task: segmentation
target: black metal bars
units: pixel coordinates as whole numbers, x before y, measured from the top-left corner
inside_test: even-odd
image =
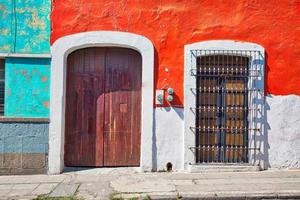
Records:
[[[249,150],[248,143],[248,136],[249,132],[257,132],[261,130],[254,125],[252,121],[259,109],[253,100],[259,91],[255,81],[263,73],[254,64],[259,58],[259,52],[254,51],[214,50],[192,50],[192,59],[196,59],[195,67],[191,69],[191,76],[196,76],[196,88],[190,88],[196,95],[196,103],[195,108],[191,108],[195,116],[196,121],[195,126],[190,128],[194,130],[196,138],[195,153],[196,157],[195,159],[197,163],[210,163],[214,162],[229,163],[247,163]]]

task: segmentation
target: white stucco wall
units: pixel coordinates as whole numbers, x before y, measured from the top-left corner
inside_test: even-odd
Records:
[[[268,127],[267,131],[268,141],[269,167],[274,168],[300,168],[300,96],[292,95],[282,96],[278,96],[270,95],[266,97],[266,108]]]
[[[260,151],[257,155],[261,157],[265,169],[272,168],[300,168],[300,96],[293,95],[279,96],[269,95],[266,98],[263,114],[264,131],[264,135],[257,135],[256,137],[257,143],[261,143],[265,145],[260,147]],[[166,163],[171,162],[175,171],[184,170],[184,140],[184,109],[180,108],[155,108],[155,129],[153,147],[153,162],[155,170],[162,170],[166,169]]]
[[[173,108],[167,107],[169,108],[155,108],[155,128],[153,154],[156,158],[155,157],[153,164],[157,166],[155,166],[157,171],[166,169],[166,165],[169,161],[173,166],[173,170],[179,170],[183,169],[183,136],[184,132],[183,113],[183,108]]]

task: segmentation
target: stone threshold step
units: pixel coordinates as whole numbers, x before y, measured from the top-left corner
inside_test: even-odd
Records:
[[[190,164],[192,165],[188,165],[188,172],[194,173],[209,172],[249,172],[260,171],[260,167],[257,165],[239,165],[221,164]]]

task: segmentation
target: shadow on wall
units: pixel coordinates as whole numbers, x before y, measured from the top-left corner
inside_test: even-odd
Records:
[[[156,130],[155,112],[154,110],[153,114],[153,118],[152,137],[152,171],[156,171],[157,169],[157,146],[156,142],[157,142],[155,130]],[[154,47],[154,81],[154,91],[156,87],[157,89],[157,84],[158,70],[159,62],[157,49]],[[153,93],[153,98],[155,98],[155,90]],[[155,107],[155,100],[153,106]]]
[[[267,75],[269,68],[267,62],[267,55],[260,55],[252,61],[254,68],[258,73],[257,77],[250,80],[249,85],[250,89],[259,90],[250,95],[250,101],[251,109],[249,112],[249,128],[251,129],[249,132],[249,158],[250,164],[255,165],[259,165],[262,169],[266,169],[270,167],[269,156],[269,150],[270,148],[269,143],[268,134],[270,127],[268,120],[267,112],[270,108],[266,100],[266,97],[264,93],[265,84]],[[153,134],[153,150],[152,148],[153,156],[153,169],[154,171],[158,170],[160,163],[158,163],[159,150],[157,144],[159,138],[156,138],[157,133],[154,131]],[[182,112],[177,112],[177,110],[172,107],[166,107],[163,109],[167,112],[174,110],[181,120],[185,120]],[[155,51],[155,75],[157,78],[158,65],[158,61],[157,51]],[[153,116],[154,118],[153,131],[158,129],[158,125],[155,119],[156,116],[154,111]],[[184,149],[181,150],[184,151]]]
[[[173,145],[167,146],[164,145],[164,141],[168,140],[165,138],[170,136],[168,129],[161,129],[165,126],[161,124],[169,122],[168,120],[172,119],[172,115],[177,120],[183,122],[184,118],[182,110],[182,106],[179,107],[170,103],[164,102],[164,107],[156,107],[155,100],[153,105],[156,109],[153,113],[153,132],[152,139],[153,143],[152,144],[152,171],[165,170],[168,168],[165,164],[168,162],[170,162],[168,166],[172,165],[173,168],[178,169],[180,168],[178,161],[181,159],[172,157],[174,152],[170,153],[174,147]],[[157,87],[158,80],[157,80],[159,68],[159,58],[157,49],[154,46],[154,88],[158,88]],[[175,104],[181,104],[181,102],[175,91],[173,95]],[[160,119],[164,113],[169,117],[163,119],[167,120],[161,123]],[[174,145],[175,138],[169,138],[169,143]],[[180,130],[175,133],[171,133],[174,136],[181,134]],[[164,156],[160,155],[162,150],[166,153]],[[155,90],[153,98],[155,99]],[[174,116],[174,114],[178,116],[178,118]],[[178,121],[174,122],[178,125]],[[158,134],[161,137],[157,138]],[[179,143],[182,141],[180,139]],[[173,143],[171,142],[173,139]],[[179,141],[175,142],[177,144],[177,143]]]
[[[260,72],[262,72],[258,78],[252,82],[252,88],[260,90],[254,95],[252,105],[253,110],[257,111],[250,111],[250,116],[252,119],[252,123],[250,127],[253,131],[250,131],[249,141],[250,151],[251,152],[249,157],[252,162],[251,164],[258,165],[263,169],[266,169],[270,167],[269,158],[269,149],[270,149],[268,137],[268,132],[270,128],[268,121],[267,111],[270,110],[270,106],[268,104],[266,100],[266,95],[264,92],[266,88],[265,84],[267,80],[267,76],[269,68],[267,61],[267,53],[265,53],[265,57],[264,61],[263,60],[258,61],[258,63],[253,64],[259,66]],[[262,68],[264,65],[264,71]],[[264,62],[259,63],[261,61]]]

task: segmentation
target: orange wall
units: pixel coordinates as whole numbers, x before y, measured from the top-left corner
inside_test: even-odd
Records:
[[[51,45],[60,37],[74,33],[98,30],[110,30],[131,32],[146,36],[153,42],[156,52],[156,65],[155,80],[156,88],[170,86],[174,88],[176,94],[174,106],[183,106],[183,61],[184,45],[205,40],[220,39],[227,39],[252,42],[262,45],[266,50],[267,55],[266,78],[266,92],[278,95],[296,94],[300,96],[300,1],[292,0],[62,0],[53,0],[51,19],[52,24]],[[167,73],[165,67],[169,69]]]

